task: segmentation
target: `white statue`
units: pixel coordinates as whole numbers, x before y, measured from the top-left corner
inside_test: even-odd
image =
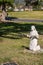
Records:
[[[36,51],[40,50],[40,46],[38,45],[36,44],[38,44],[38,40],[39,36],[37,31],[35,27],[36,26],[31,26],[31,29],[30,36],[28,34],[27,37],[30,37],[30,41],[29,49],[35,51]]]

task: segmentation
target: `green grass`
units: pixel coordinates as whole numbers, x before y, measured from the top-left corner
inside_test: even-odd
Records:
[[[38,23],[34,22],[7,22],[3,23],[0,23],[0,65],[2,63],[11,62],[15,62],[20,65],[43,65],[43,53],[38,53],[32,54],[34,53],[25,52],[29,49],[25,49],[30,46],[29,45],[30,39],[22,36],[23,33],[27,34],[31,31],[30,30],[31,25],[35,25],[37,30],[38,30],[39,34],[40,34],[39,37],[38,43],[39,43],[42,48],[43,48],[43,34],[42,36],[43,32],[43,21],[42,23],[40,22],[41,23],[36,22]]]
[[[23,12],[8,12],[9,16],[15,17],[18,18],[23,18],[34,19],[43,19],[43,11],[25,11]]]

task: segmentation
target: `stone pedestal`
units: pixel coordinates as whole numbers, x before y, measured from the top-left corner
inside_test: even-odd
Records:
[[[7,13],[4,11],[3,10],[0,16],[0,19],[1,21],[5,21],[5,17],[7,17]]]

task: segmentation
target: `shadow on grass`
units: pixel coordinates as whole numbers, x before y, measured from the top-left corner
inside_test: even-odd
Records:
[[[7,17],[4,19],[9,20],[19,19],[16,17]]]
[[[30,32],[30,29],[31,25],[35,25],[37,30],[38,30],[39,35],[40,34],[43,34],[43,25],[36,24],[34,23],[35,24],[31,23],[20,23],[8,22],[2,22],[4,23],[0,23],[0,37],[8,38],[13,39],[18,39],[23,38],[22,33],[26,32]]]
[[[1,65],[17,65],[17,64],[13,62],[14,63],[5,63]]]
[[[30,50],[29,47],[23,46],[21,47],[28,50]]]

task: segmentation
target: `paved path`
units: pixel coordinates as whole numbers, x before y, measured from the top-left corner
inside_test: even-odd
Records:
[[[43,19],[28,19],[18,18],[20,19],[15,19],[13,20],[18,22],[19,21],[30,22],[43,22]]]
[[[23,18],[19,18],[11,17],[7,17],[6,20],[12,21],[16,21],[16,22],[20,21],[27,22],[43,22],[43,19],[30,19],[26,18],[28,19]]]

